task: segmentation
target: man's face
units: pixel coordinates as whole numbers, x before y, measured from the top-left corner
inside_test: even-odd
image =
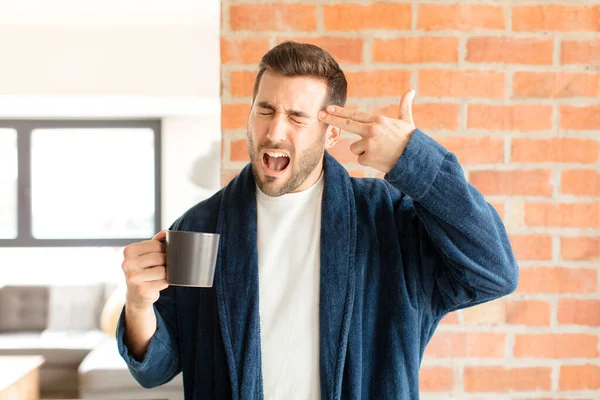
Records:
[[[321,174],[324,149],[333,145],[328,137],[331,133],[331,129],[317,119],[317,114],[322,109],[327,90],[326,81],[310,77],[288,77],[266,70],[262,76],[259,88],[250,113],[248,123],[248,148],[254,176],[259,188],[269,196],[279,196],[287,193],[304,190],[316,182]]]

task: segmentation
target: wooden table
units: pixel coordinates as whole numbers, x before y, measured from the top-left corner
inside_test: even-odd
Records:
[[[38,400],[40,391],[39,384],[39,368],[44,362],[43,356],[0,356],[0,400]]]

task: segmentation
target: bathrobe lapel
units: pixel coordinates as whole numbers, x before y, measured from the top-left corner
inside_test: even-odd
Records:
[[[250,165],[247,165],[235,179],[224,189],[217,222],[217,233],[221,234],[215,277],[219,317],[232,386],[233,399],[263,399],[261,361],[259,307],[256,203],[255,183]],[[354,256],[356,241],[356,217],[354,199],[350,179],[345,169],[329,154],[325,153],[325,184],[322,203],[320,294],[320,370],[322,399],[340,399],[341,385],[354,293]]]

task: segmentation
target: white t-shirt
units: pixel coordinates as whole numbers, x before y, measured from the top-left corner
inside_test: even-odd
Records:
[[[259,310],[260,314],[263,384],[265,399],[270,400],[286,399],[291,400],[320,399],[319,356],[319,303],[320,267],[321,202],[324,184],[323,173],[317,183],[307,190],[278,197],[267,196],[257,186],[257,236],[259,279]]]

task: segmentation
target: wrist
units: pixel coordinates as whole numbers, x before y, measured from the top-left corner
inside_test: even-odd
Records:
[[[151,303],[150,305],[138,304],[132,301],[126,301],[125,304],[125,312],[126,314],[135,315],[142,315],[149,314],[151,311],[153,314],[153,306]]]

